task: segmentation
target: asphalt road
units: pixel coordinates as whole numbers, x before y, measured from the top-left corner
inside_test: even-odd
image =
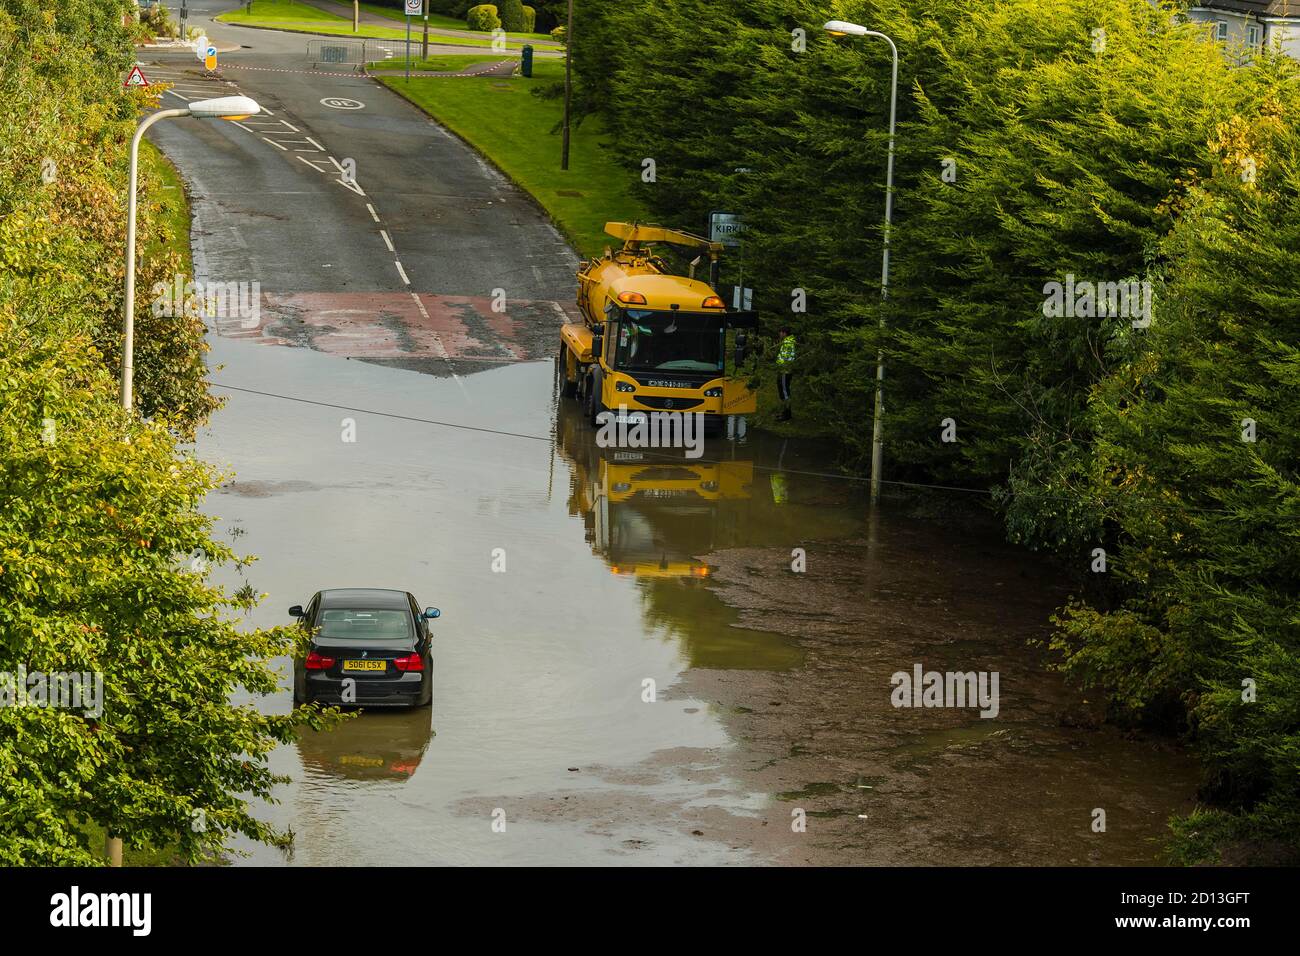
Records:
[[[259,283],[261,310],[256,323],[241,315],[217,315],[211,323],[220,335],[310,347],[320,351],[438,374],[466,374],[506,362],[548,356],[572,296],[577,258],[540,210],[465,144],[373,79],[310,68],[305,36],[224,26],[210,19],[235,4],[199,1],[190,5],[190,24],[202,28],[221,53],[218,76],[207,75],[191,51],[147,50],[140,55],[149,81],[172,83],[163,104],[239,93],[255,98],[266,112],[238,123],[185,120],[160,123],[150,135],[181,168],[192,200],[195,277],[198,281]],[[445,82],[509,82],[458,78]],[[343,170],[355,168],[354,181],[349,184]]]

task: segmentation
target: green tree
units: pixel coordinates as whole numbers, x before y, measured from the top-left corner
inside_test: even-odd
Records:
[[[0,462],[0,676],[0,694],[17,703],[16,674],[88,673],[102,680],[102,709],[0,706],[0,862],[11,864],[93,864],[100,854],[86,840],[86,824],[97,824],[135,846],[172,847],[192,861],[219,849],[232,833],[279,844],[288,838],[251,815],[246,800],[269,799],[274,781],[265,761],[272,747],[292,739],[297,726],[325,721],[314,709],[267,717],[250,704],[232,705],[233,694],[265,695],[278,688],[272,661],[294,651],[299,635],[292,630],[244,631],[238,617],[255,599],[250,587],[233,596],[206,582],[206,566],[247,564],[216,538],[198,503],[221,477],[177,447],[214,406],[203,381],[202,324],[140,310],[139,398],[146,419],[130,416],[117,405],[117,334],[121,313],[125,148],[142,101],[117,85],[135,57],[122,21],[127,3],[71,0],[54,8],[28,0],[5,0],[0,8]],[[147,178],[141,188],[139,287],[171,277],[177,263],[148,249],[165,245]]]
[[[497,7],[502,29],[512,33],[523,32],[525,26],[522,0],[498,0]]]

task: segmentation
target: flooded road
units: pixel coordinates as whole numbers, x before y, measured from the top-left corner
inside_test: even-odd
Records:
[[[568,401],[557,407],[550,362],[516,363],[458,379],[438,378],[306,350],[213,338],[214,380],[229,401],[197,443],[200,455],[237,473],[206,505],[239,551],[260,556],[244,576],[219,579],[268,593],[249,625],[285,624],[286,609],[324,588],[355,586],[409,589],[422,605],[437,605],[434,707],[407,713],[370,713],[276,751],[272,768],[293,778],[259,814],[296,833],[294,854],[239,843],[247,863],[279,864],[670,863],[1070,864],[1154,862],[1168,814],[1191,808],[1195,766],[1164,743],[1098,726],[1092,707],[1048,672],[1027,640],[1047,634],[1047,617],[1067,593],[1041,561],[982,535],[884,514],[869,523],[862,485],[832,476],[824,449],[751,432],[744,442],[710,441],[701,460],[600,447]],[[982,719],[977,709],[894,707],[891,674],[923,670],[998,672],[998,716]],[[260,705],[282,712],[292,706],[287,678],[281,695]],[[1096,809],[1105,810],[1106,832],[1092,832]]]

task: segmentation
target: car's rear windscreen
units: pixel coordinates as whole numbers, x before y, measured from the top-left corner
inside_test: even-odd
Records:
[[[411,638],[412,633],[411,613],[399,610],[357,610],[336,608],[323,610],[320,626],[320,635],[327,638],[369,640],[399,640]]]

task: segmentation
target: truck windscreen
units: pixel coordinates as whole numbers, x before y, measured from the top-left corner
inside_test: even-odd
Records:
[[[724,330],[721,316],[716,315],[629,309],[616,316],[614,363],[617,368],[625,370],[703,372],[721,374],[724,362]]]

